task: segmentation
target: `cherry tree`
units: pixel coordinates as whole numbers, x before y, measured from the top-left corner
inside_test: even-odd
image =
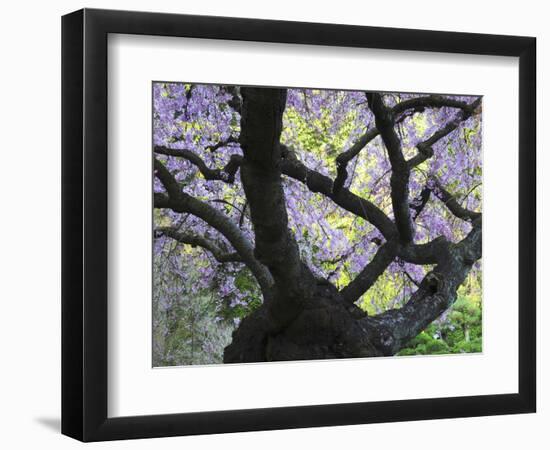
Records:
[[[454,305],[458,289],[471,271],[480,273],[481,243],[481,97],[303,89],[279,89],[155,82],[153,120],[155,255],[165,255],[177,277],[187,282],[191,293],[207,287],[217,293],[215,300],[231,307],[245,307],[246,314],[239,320],[223,356],[224,362],[247,362],[393,355]],[[380,302],[378,284],[383,276],[401,276],[405,281],[388,301]],[[181,268],[182,259],[195,275]]]

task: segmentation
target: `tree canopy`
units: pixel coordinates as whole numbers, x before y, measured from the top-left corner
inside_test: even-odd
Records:
[[[153,90],[154,219],[154,365],[258,361],[480,351],[481,345],[481,207],[482,202],[481,97],[469,96],[395,93],[311,89],[279,89],[155,82]]]

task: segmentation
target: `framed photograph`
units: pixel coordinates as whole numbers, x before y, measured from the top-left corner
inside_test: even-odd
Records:
[[[62,17],[62,216],[62,433],[83,441],[93,441],[535,412],[536,398],[536,256],[535,137],[536,39],[523,37],[230,18],[84,9]]]

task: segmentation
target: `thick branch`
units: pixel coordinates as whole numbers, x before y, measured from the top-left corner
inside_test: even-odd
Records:
[[[268,306],[275,321],[279,326],[283,326],[295,317],[303,307],[303,303],[312,295],[315,282],[312,274],[301,260],[297,243],[289,229],[285,198],[281,180],[281,150],[279,141],[282,128],[282,117],[286,102],[286,90],[261,88],[241,88],[242,104],[240,144],[244,154],[244,161],[241,168],[241,178],[250,209],[250,215],[255,234],[255,254],[258,260],[267,266],[275,281],[276,292],[272,302]]]
[[[397,244],[391,242],[387,242],[380,247],[374,257],[357,276],[354,280],[347,285],[341,292],[341,294],[346,302],[353,303],[359,299],[376,281],[381,274],[385,271],[388,266],[394,259],[397,253]]]
[[[419,112],[423,112],[425,108],[435,108],[448,107],[460,109],[470,114],[474,112],[475,106],[455,99],[445,97],[438,95],[431,95],[429,96],[419,97],[406,100],[399,103],[393,107],[394,114],[399,114],[408,110],[412,109]]]
[[[163,235],[171,238],[177,242],[190,245],[194,247],[200,247],[211,253],[217,261],[221,263],[232,262],[242,262],[242,259],[237,252],[225,252],[220,245],[202,236],[197,235],[193,233],[181,231],[171,227],[160,227],[155,229],[155,236],[161,236]]]
[[[157,208],[170,208],[170,200],[167,194],[163,193],[154,193],[154,207]]]
[[[383,355],[393,355],[407,344],[407,342],[418,334],[452,305],[456,301],[458,287],[462,284],[470,270],[473,263],[481,257],[481,221],[477,220],[467,237],[457,244],[446,243],[444,256],[434,270],[427,274],[420,284],[419,288],[402,308],[389,310],[379,315],[362,319],[363,323],[367,329],[374,344]]]
[[[273,284],[273,278],[269,272],[255,257],[252,245],[237,226],[226,216],[222,212],[207,204],[181,191],[178,183],[172,175],[161,162],[155,159],[154,164],[156,175],[162,183],[167,191],[168,195],[161,193],[155,193],[154,199],[156,208],[168,208],[179,213],[189,213],[201,219],[220,232],[231,244],[239,254],[243,261],[255,276],[263,292],[267,293]]]
[[[348,175],[347,170],[347,166],[350,161],[359,154],[360,151],[370,142],[380,134],[376,128],[373,128],[364,134],[347,150],[339,154],[336,159],[337,169],[337,175],[334,182],[333,189],[336,193],[343,187]]]
[[[206,180],[221,180],[228,183],[233,183],[235,179],[235,175],[242,162],[242,156],[237,154],[231,155],[230,160],[223,169],[213,169],[209,168],[199,155],[192,151],[185,149],[174,149],[161,146],[155,146],[154,149],[155,153],[182,158],[194,164],[199,170]]]
[[[392,204],[396,225],[403,242],[411,242],[414,237],[414,233],[410,215],[409,204],[409,180],[410,170],[403,155],[400,140],[394,128],[395,122],[392,110],[386,107],[380,94],[372,93],[368,93],[367,98],[370,109],[374,112],[376,126],[379,131],[387,150],[392,170],[390,181]]]
[[[481,213],[469,210],[465,208],[457,201],[455,196],[449,192],[434,178],[435,187],[434,190],[435,195],[443,202],[452,214],[461,219],[467,221],[471,222],[476,220],[481,217]]]
[[[328,177],[310,169],[297,159],[293,152],[282,145],[283,149],[283,159],[281,165],[282,173],[292,178],[305,184],[311,192],[320,193],[331,199],[336,204],[342,208],[366,220],[374,225],[383,235],[388,240],[395,238],[397,232],[394,223],[387,217],[385,213],[372,203],[354,194],[344,187],[336,191],[333,188],[333,181]]]
[[[406,262],[423,265],[436,264],[441,261],[446,257],[447,249],[450,243],[444,236],[440,236],[429,242],[424,244],[408,244],[400,246],[398,253],[399,257]]]
[[[170,202],[170,200],[175,200],[179,198],[182,194],[181,189],[179,184],[175,178],[165,166],[162,162],[155,158],[154,161],[154,171],[155,175],[161,182],[166,190],[167,194],[166,198],[160,196],[165,196],[165,194],[159,194],[155,193],[155,200],[163,198],[162,202],[166,204]]]

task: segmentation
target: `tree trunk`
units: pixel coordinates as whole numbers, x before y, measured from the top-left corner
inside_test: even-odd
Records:
[[[286,326],[280,329],[268,319],[269,311],[264,305],[242,321],[238,329],[234,332],[232,343],[224,350],[224,362],[229,363],[322,359],[380,356],[381,352],[372,345],[361,319],[367,318],[366,313],[353,304],[346,303],[334,286],[319,282],[314,296],[306,301],[300,313]]]

